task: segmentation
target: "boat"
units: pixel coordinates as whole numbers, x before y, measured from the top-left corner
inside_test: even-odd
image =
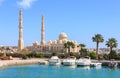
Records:
[[[103,64],[101,63],[91,63],[90,66],[93,67],[101,66]]]
[[[64,62],[62,62],[64,66],[74,66],[75,65],[76,57],[72,56],[71,56],[66,59],[62,61]]]
[[[48,61],[46,60],[42,60],[38,63],[41,65],[48,65]]]
[[[77,60],[76,61],[76,65],[79,66],[90,66],[91,62],[91,61],[90,57],[86,56],[87,57],[83,57]]]
[[[59,56],[52,56],[49,61],[49,65],[60,65],[61,64],[61,60],[57,57]]]

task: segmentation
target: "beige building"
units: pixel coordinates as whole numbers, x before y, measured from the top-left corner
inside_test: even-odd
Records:
[[[35,41],[37,42],[34,42],[32,46],[29,46],[26,48],[32,51],[41,52],[50,52],[54,51],[61,52],[67,52],[68,50],[64,48],[64,45],[67,41],[72,42],[75,44],[75,48],[71,48],[71,50],[69,51],[74,52],[79,52],[80,48],[79,46],[78,48],[79,43],[76,42],[78,41],[72,40],[68,40],[68,38],[67,34],[63,32],[61,33],[60,34],[58,40],[49,40],[49,41],[45,43],[45,34],[44,21],[44,17],[42,14],[42,19],[41,34],[41,42]]]

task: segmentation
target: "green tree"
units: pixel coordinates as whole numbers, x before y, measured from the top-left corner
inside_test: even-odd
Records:
[[[103,54],[103,58],[106,60],[109,60],[109,54]]]
[[[117,54],[115,50],[112,50],[109,54],[110,59],[116,59],[114,58],[118,55]]]
[[[87,46],[84,44],[79,44],[79,47],[84,48]]]
[[[86,45],[84,44],[79,44],[79,47],[81,47],[80,53],[80,57],[81,55],[83,57],[88,55],[88,52],[86,48],[85,49]]]
[[[68,42],[64,44],[64,47],[68,49],[68,56],[70,56],[70,51],[71,53],[70,48],[75,48],[75,44],[73,42],[69,42],[68,40]]]
[[[88,52],[86,48],[81,48],[80,52],[80,56],[83,57],[88,55]]]
[[[118,60],[120,60],[120,55],[116,55],[115,59]]]
[[[101,34],[97,34],[93,37],[92,38],[93,42],[96,42],[96,53],[97,57],[96,57],[98,60],[98,53],[99,43],[105,42],[104,41],[104,39]]]
[[[91,58],[92,59],[96,59],[96,53],[94,52],[90,52],[89,55]]]
[[[118,45],[117,40],[114,38],[109,38],[108,41],[106,41],[107,48],[108,46],[110,48],[110,52],[114,49],[112,48],[116,48]]]
[[[52,56],[57,56],[57,53],[56,52],[52,52]]]

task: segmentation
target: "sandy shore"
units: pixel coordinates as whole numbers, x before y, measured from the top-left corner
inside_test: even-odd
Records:
[[[33,64],[37,64],[41,61],[44,61],[48,59],[31,59],[23,60],[19,58],[15,58],[12,60],[0,60],[0,68],[10,66],[18,65],[22,65]]]

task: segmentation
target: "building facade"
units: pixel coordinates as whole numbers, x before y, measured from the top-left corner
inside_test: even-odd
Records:
[[[79,43],[77,41],[73,40],[68,40],[68,38],[67,34],[63,32],[61,33],[60,34],[58,40],[49,40],[49,41],[45,43],[45,32],[44,21],[44,17],[42,14],[42,21],[41,26],[42,24],[41,29],[41,42],[35,41],[32,46],[27,46],[27,49],[31,50],[29,51],[42,52],[51,52],[55,51],[60,52],[67,52],[68,50],[64,48],[64,45],[67,41],[72,42],[75,44],[75,48],[70,48],[70,51],[73,52],[79,52],[80,48],[79,46],[78,48]]]

